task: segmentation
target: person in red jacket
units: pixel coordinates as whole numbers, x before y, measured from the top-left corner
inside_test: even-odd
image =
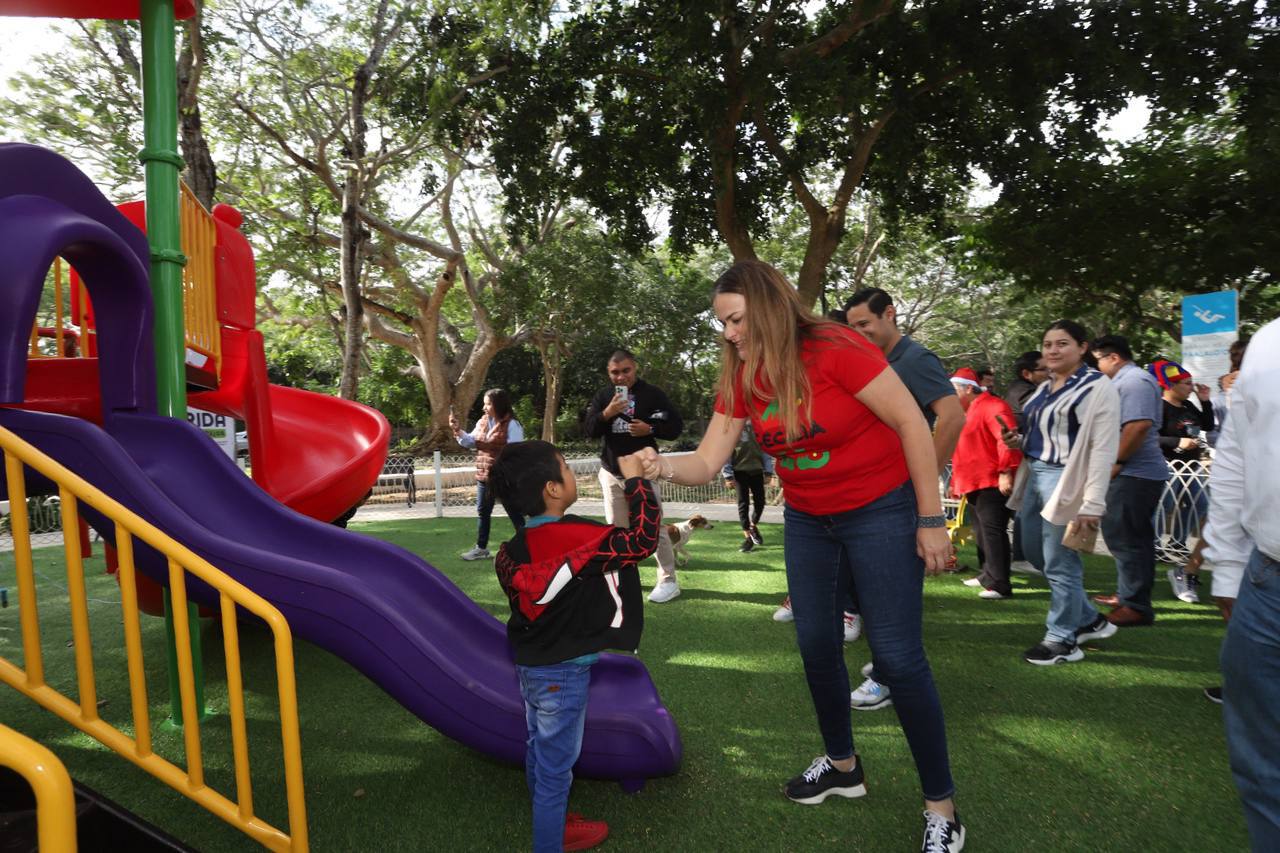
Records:
[[[966,586],[981,587],[980,598],[1001,599],[1012,596],[1010,581],[1011,546],[1007,530],[1012,513],[1005,504],[1013,486],[1014,475],[1021,461],[1021,452],[1007,448],[1001,438],[1002,428],[1012,428],[1016,418],[1009,404],[979,385],[978,377],[971,368],[961,368],[950,378],[967,416],[952,458],[951,488],[954,495],[966,497],[971,512],[981,571],[979,575],[964,582]]]

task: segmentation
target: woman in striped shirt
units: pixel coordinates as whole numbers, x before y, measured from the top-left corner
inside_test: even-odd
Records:
[[[1032,664],[1047,665],[1083,659],[1079,643],[1111,636],[1118,630],[1092,607],[1083,587],[1083,566],[1079,553],[1061,543],[1070,521],[1086,531],[1097,531],[1103,514],[1112,464],[1116,461],[1119,441],[1119,397],[1107,377],[1084,362],[1089,337],[1084,327],[1071,320],[1059,320],[1046,329],[1041,348],[1050,375],[1024,405],[1025,431],[1022,436],[1006,432],[1006,443],[1020,448],[1024,455],[1008,506],[1020,512],[1023,551],[1027,559],[1044,574],[1050,586],[1051,598],[1044,639],[1025,653],[1025,659]]]

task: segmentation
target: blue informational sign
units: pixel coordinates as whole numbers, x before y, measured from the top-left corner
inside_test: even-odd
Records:
[[[1182,364],[1193,376],[1196,382],[1214,388],[1222,375],[1230,369],[1229,347],[1236,339],[1238,331],[1238,292],[1231,290],[1187,296],[1183,301],[1182,338]]]
[[[1198,335],[1236,332],[1238,327],[1238,291],[1230,290],[1188,296],[1183,299],[1182,335],[1185,337]]]

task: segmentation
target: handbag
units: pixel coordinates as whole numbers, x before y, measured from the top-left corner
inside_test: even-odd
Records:
[[[1084,553],[1093,553],[1096,547],[1099,530],[1095,527],[1085,527],[1072,520],[1067,526],[1062,541],[1063,545],[1073,550]]]

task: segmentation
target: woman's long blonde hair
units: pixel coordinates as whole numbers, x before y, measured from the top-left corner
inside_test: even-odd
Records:
[[[794,441],[811,420],[812,410],[811,388],[801,356],[802,342],[807,339],[821,338],[839,339],[838,324],[818,316],[802,304],[795,289],[777,269],[767,263],[755,260],[744,260],[734,264],[716,280],[712,294],[739,294],[745,301],[746,334],[745,359],[741,358],[733,345],[722,339],[722,370],[717,389],[727,412],[734,412],[740,376],[749,408],[757,401],[767,403],[775,398],[788,441]],[[802,418],[800,409],[801,400],[805,406]]]

